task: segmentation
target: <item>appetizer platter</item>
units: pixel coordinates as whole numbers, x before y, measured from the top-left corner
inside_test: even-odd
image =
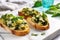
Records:
[[[44,13],[42,13],[32,8],[27,7],[29,8],[26,7],[24,7],[18,10],[13,11],[9,13],[4,13],[6,14],[1,15],[0,20],[0,27],[1,25],[0,30],[2,32],[4,32],[8,34],[2,34],[4,33],[0,34],[4,37],[5,40],[40,40],[38,39],[43,40],[51,40],[55,37],[60,34],[60,25],[59,27],[60,23],[60,20],[55,18],[52,18],[51,15],[47,15]],[[3,30],[4,31],[2,31],[2,30]]]

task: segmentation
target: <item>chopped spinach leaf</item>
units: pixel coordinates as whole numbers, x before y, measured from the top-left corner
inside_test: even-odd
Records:
[[[15,30],[19,30],[19,25],[16,25],[15,28]]]
[[[38,34],[31,33],[33,34],[30,35],[34,36],[38,36]]]
[[[41,34],[41,35],[45,35],[45,32],[44,32],[42,33]]]
[[[26,27],[21,27],[22,30],[26,29],[24,28]]]
[[[44,25],[45,25],[49,22],[45,21],[41,23],[43,24]]]
[[[47,16],[45,13],[42,13],[42,17],[44,20]]]

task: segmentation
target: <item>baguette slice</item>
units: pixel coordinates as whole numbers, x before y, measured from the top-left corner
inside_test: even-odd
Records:
[[[40,14],[41,13],[35,10],[33,11],[32,10],[29,10],[30,8],[27,9],[27,8],[23,8],[21,11],[18,11],[18,14],[19,16],[24,16],[24,17],[30,25],[32,25],[35,29],[38,29],[38,30],[46,30],[49,29],[49,23],[45,25],[41,25],[37,23],[32,21],[31,19],[32,19],[32,17],[35,17],[35,16],[40,17],[41,16],[43,18],[47,17],[44,13],[43,14]],[[29,14],[29,16],[26,15],[24,14]],[[30,14],[32,14],[32,16]],[[48,19],[46,21],[48,21]],[[31,13],[31,12],[33,12]],[[41,20],[39,19],[39,20]],[[27,11],[26,11],[27,10]],[[29,10],[29,11],[28,10]],[[29,12],[30,11],[30,12]]]
[[[30,32],[30,28],[28,27],[27,26],[25,30],[11,30],[12,32],[12,34],[19,36],[23,36],[29,33]]]
[[[15,35],[19,36],[23,36],[29,33],[30,31],[30,30],[29,26],[26,26],[25,30],[13,30],[8,27],[4,24],[3,23],[3,19],[0,19],[0,26],[9,32],[10,32]]]
[[[23,8],[23,9],[18,11],[18,15],[20,16],[24,16],[25,19],[27,19],[27,17],[33,17],[31,16],[36,15],[40,13],[38,11],[31,8]]]
[[[40,30],[45,30],[49,29],[49,24],[45,25],[42,26],[36,23],[32,22],[32,21],[30,17],[29,17],[26,19],[28,23],[34,27],[35,29]]]

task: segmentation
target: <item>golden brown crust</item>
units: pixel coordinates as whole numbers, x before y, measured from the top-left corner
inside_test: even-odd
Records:
[[[12,30],[12,34],[14,34],[18,36],[23,36],[29,33],[30,31],[30,30],[28,26],[25,30],[19,30],[21,31],[17,30]]]
[[[0,26],[9,32],[10,32],[15,35],[19,36],[23,36],[29,33],[30,31],[30,29],[28,25],[25,30],[13,30],[9,29],[6,25],[3,24],[2,20],[0,20]]]
[[[19,17],[20,16],[24,16],[24,19],[27,19],[27,17],[31,17],[32,16],[27,16],[21,12],[18,12]]]
[[[28,23],[32,25],[34,27],[35,27],[35,23],[31,21],[31,18],[29,17],[26,19]]]
[[[36,23],[32,22],[30,17],[29,17],[25,20],[27,20],[27,22],[31,24],[35,29],[41,30],[45,30],[49,29],[49,24],[48,24],[44,26],[42,26]]]
[[[37,23],[35,29],[41,30],[45,30],[49,29],[49,24],[48,24],[44,26],[42,26],[38,24]]]

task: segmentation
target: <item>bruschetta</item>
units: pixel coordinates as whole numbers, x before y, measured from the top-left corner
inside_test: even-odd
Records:
[[[18,15],[20,16],[24,16],[25,20],[27,17],[33,17],[31,16],[39,14],[39,12],[31,8],[23,8],[23,9],[18,11]]]
[[[46,15],[43,13],[41,16],[40,14],[35,16],[29,17],[26,19],[28,23],[34,27],[36,29],[41,30],[45,30],[49,29],[49,23]]]
[[[0,19],[0,26],[8,31],[9,31],[13,34],[19,36],[23,36],[29,33],[30,31],[30,29],[28,23],[24,20],[22,16],[17,17],[11,14],[4,14],[6,15],[2,15],[2,17]]]
[[[24,16],[24,17],[27,21],[28,23],[32,25],[35,29],[41,30],[45,30],[49,29],[49,24],[48,20],[47,15],[46,16],[43,12],[42,14],[39,12],[31,8],[24,8],[20,11],[18,11],[18,15],[20,16]]]

